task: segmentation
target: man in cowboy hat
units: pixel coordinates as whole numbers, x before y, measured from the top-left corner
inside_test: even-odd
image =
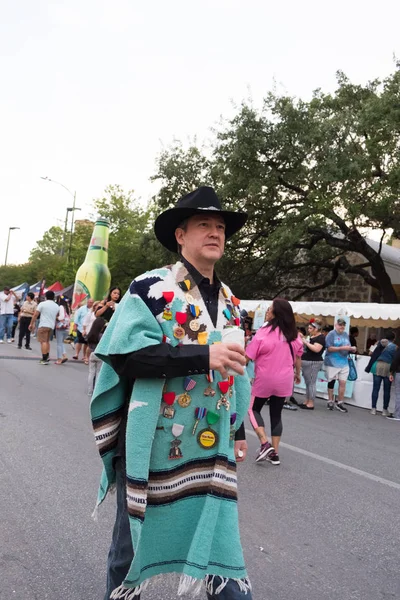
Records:
[[[223,210],[215,191],[209,187],[202,187],[181,198],[175,207],[164,212],[155,221],[155,235],[167,249],[179,253],[179,261],[174,265],[146,273],[133,281],[95,352],[104,362],[93,397],[91,411],[96,440],[104,465],[98,500],[99,505],[113,484],[117,490],[117,514],[108,560],[106,600],[111,597],[136,600],[154,576],[167,573],[179,573],[178,594],[196,592],[204,582],[208,598],[226,600],[251,599],[251,588],[244,565],[237,519],[236,462],[244,461],[247,451],[243,423],[249,400],[250,388],[244,369],[245,359],[244,348],[238,343],[221,343],[222,330],[240,325],[238,300],[215,274],[214,267],[223,254],[226,240],[242,228],[248,216],[244,213]]]

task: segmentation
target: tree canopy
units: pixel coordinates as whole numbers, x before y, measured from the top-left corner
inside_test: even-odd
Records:
[[[160,207],[172,205],[180,195],[195,185],[208,184],[215,186],[225,205],[235,210],[244,208],[250,215],[245,229],[229,247],[224,264],[248,296],[265,296],[265,292],[282,293],[294,298],[333,283],[341,272],[357,274],[373,287],[384,302],[397,302],[397,298],[379,251],[369,245],[366,238],[369,230],[378,228],[383,233],[400,230],[399,192],[400,178],[400,70],[383,81],[376,80],[364,86],[351,83],[342,72],[337,74],[338,87],[332,95],[317,90],[309,102],[270,92],[259,112],[249,103],[242,103],[234,118],[218,127],[213,145],[206,151],[193,146],[186,150],[177,142],[160,156],[156,178],[161,181],[161,190],[157,200]],[[364,259],[357,264],[350,260],[351,253],[356,253]]]

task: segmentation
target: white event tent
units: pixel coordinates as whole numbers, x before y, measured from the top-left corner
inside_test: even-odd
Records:
[[[338,315],[351,317],[351,325],[369,327],[400,327],[400,304],[357,303],[345,302],[315,302],[289,301],[297,318],[296,320],[306,322],[312,317],[318,317],[325,318],[328,324],[333,324],[334,317]],[[241,300],[240,307],[250,313],[255,311],[258,307],[266,310],[273,300]]]

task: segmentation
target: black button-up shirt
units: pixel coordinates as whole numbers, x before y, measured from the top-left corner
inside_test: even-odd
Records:
[[[183,377],[188,375],[207,374],[209,370],[209,345],[184,345],[174,347],[164,342],[146,347],[132,353],[120,355],[111,355],[110,358],[114,369],[118,375],[126,377],[132,381],[137,378],[166,378]],[[214,280],[212,284],[209,279],[205,277],[183,257],[180,258],[199,289],[214,326],[216,327],[218,315],[218,299],[221,283],[214,272]],[[244,425],[236,433],[236,439],[245,439]]]

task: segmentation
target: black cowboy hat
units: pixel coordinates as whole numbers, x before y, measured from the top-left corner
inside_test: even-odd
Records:
[[[157,217],[154,227],[155,234],[160,243],[169,250],[173,252],[177,252],[178,247],[175,236],[175,231],[184,220],[196,214],[218,214],[224,219],[226,228],[225,231],[225,236],[227,240],[243,227],[247,219],[247,213],[242,212],[224,211],[213,187],[203,186],[179,199],[176,207],[166,210]]]

